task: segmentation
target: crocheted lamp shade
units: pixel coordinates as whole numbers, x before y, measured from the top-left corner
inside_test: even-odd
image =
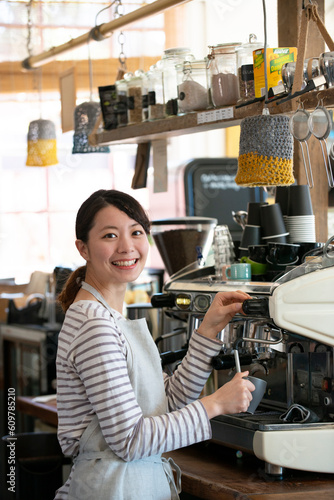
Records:
[[[55,124],[49,120],[40,119],[33,121],[29,124],[28,135],[28,151],[26,164],[27,166],[42,167],[58,164],[57,153]]]
[[[85,102],[77,106],[74,111],[74,119],[75,129],[73,139],[73,146],[72,153],[74,154],[81,153],[106,153],[110,152],[109,146],[90,146],[88,138],[93,130],[96,122],[101,112],[100,103],[90,101],[92,102]]]
[[[293,137],[289,130],[289,117],[284,115],[273,115],[265,114],[260,116],[248,117],[242,120],[241,125],[238,164],[238,169],[235,181],[238,185],[245,186],[284,186],[293,184],[295,180],[293,173]]]

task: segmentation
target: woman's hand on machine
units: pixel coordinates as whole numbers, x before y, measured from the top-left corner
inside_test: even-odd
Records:
[[[246,412],[252,399],[252,392],[255,388],[254,384],[245,378],[249,375],[249,371],[236,373],[232,380],[226,383],[211,395],[201,398],[201,402],[206,410],[209,419],[219,415]]]
[[[201,324],[197,330],[200,334],[209,338],[215,339],[218,333],[231,321],[235,314],[242,311],[242,303],[247,299],[251,298],[249,295],[241,291],[236,291],[234,292],[221,292],[217,293],[210,307],[205,315]]]

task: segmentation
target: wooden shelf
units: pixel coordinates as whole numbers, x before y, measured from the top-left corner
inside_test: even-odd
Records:
[[[201,112],[194,112],[181,116],[175,116],[150,122],[144,122],[137,124],[129,125],[112,130],[93,133],[90,136],[90,141],[92,145],[114,144],[136,144],[170,137],[203,132],[211,130],[239,125],[242,119],[249,116],[261,115],[264,106],[263,102],[258,102],[238,108],[234,107],[228,107],[211,110],[205,110]],[[322,105],[328,108],[334,107],[334,88],[330,88],[322,91],[314,90],[294,99],[281,103],[279,99],[268,104],[267,106],[271,114],[292,114],[297,108],[299,101],[303,104],[304,108],[310,110],[314,109],[320,101]]]

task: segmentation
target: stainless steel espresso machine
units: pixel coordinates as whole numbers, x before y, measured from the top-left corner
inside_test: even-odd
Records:
[[[188,340],[194,328],[198,326],[216,294],[221,291],[241,290],[246,292],[253,298],[244,302],[242,314],[238,314],[219,335],[222,345],[220,354],[212,360],[213,372],[205,390],[210,393],[232,378],[235,372],[234,350],[238,344],[242,369],[249,370],[251,375],[265,379],[267,383],[266,392],[260,405],[254,414],[222,415],[211,420],[214,441],[237,450],[252,453],[264,461],[267,474],[282,475],[284,468],[319,472],[334,473],[334,366],[333,359],[334,337],[334,253],[326,244],[323,254],[296,267],[273,283],[236,281],[223,281],[215,276],[213,267],[205,267],[182,273],[165,283],[162,295],[152,297],[152,305],[163,308],[166,317],[186,319]],[[186,349],[179,350],[173,361],[185,355]]]

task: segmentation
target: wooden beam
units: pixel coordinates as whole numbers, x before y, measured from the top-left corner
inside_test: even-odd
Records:
[[[317,241],[326,241],[328,237],[328,198],[329,188],[319,141],[312,136],[308,142],[314,181],[314,186],[311,190],[311,196],[316,222],[316,235]],[[278,0],[278,34],[279,46],[298,46],[298,37],[303,0]],[[312,20],[309,25],[306,53],[306,58],[317,57],[325,50],[325,44],[316,24]],[[306,176],[300,146],[296,140],[294,146],[294,171],[296,179],[299,184],[306,184]],[[321,19],[324,20],[324,0],[317,0],[318,10]]]
[[[38,91],[38,77],[40,70],[42,73],[42,92],[51,92],[59,90],[59,76],[67,70],[74,67],[76,72],[77,91],[89,91],[89,64],[86,59],[81,61],[54,61],[47,64],[38,70],[26,71],[22,70],[21,62],[6,62],[0,63],[0,92],[16,94],[21,93],[29,93]],[[117,58],[105,60],[96,60],[92,61],[93,73],[93,87],[109,85],[114,83],[119,67],[119,62]],[[139,68],[147,71],[152,64],[156,63],[159,57],[135,57],[127,59],[127,70],[133,72]]]

